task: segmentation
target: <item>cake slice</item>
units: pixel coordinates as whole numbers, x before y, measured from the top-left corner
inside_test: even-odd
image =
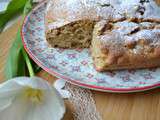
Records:
[[[116,22],[103,20],[96,24],[94,29],[93,36],[91,51],[95,66],[98,71],[112,70],[123,69],[129,69],[144,68],[155,67],[160,66],[160,24],[159,26],[160,21],[154,20],[151,21],[146,19],[136,19],[136,23],[134,19],[125,19],[123,20],[117,20]]]
[[[144,1],[132,0],[129,2],[123,1],[120,7],[116,9],[121,14],[121,18],[117,19],[113,17],[114,18],[110,18],[107,20],[102,20],[100,21],[96,24],[94,29],[92,43],[91,52],[96,70],[100,71],[111,70],[124,69],[128,69],[147,68],[160,66],[160,13],[159,15],[160,11],[159,5],[158,7],[155,2],[151,0],[149,1]]]
[[[93,30],[95,23],[101,19],[107,19],[113,10],[112,6],[110,6],[110,4],[109,0],[103,0],[103,2],[101,2],[97,0],[50,0],[47,7],[45,20],[46,30],[46,38],[48,42],[51,47],[70,48],[89,48],[89,47],[91,43]],[[114,0],[113,3],[118,4],[115,2],[119,0]]]
[[[95,22],[90,20],[80,20],[78,21],[69,23],[63,26],[56,29],[53,29],[49,31],[47,31],[46,36],[47,36],[46,38],[48,42],[51,46],[52,47],[69,48],[89,48],[89,47],[91,43],[92,37],[92,33],[94,25]]]
[[[93,60],[96,70],[101,71],[109,70],[128,69],[147,68],[160,66],[160,7],[156,4],[154,0],[129,0],[131,1],[123,0],[85,0],[51,0],[47,8],[45,24],[46,26],[46,37],[48,42],[50,46],[54,47],[67,48],[86,48],[90,47]]]

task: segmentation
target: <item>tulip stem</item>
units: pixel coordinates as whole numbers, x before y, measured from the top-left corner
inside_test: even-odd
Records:
[[[30,77],[34,76],[35,75],[34,72],[33,68],[31,64],[31,62],[25,50],[24,49],[23,47],[22,51],[24,58],[26,62],[27,67],[29,72]]]

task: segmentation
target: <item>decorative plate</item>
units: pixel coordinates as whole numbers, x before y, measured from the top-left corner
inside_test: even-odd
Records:
[[[159,86],[160,84],[160,68],[149,69],[137,70],[125,70],[121,71],[105,72],[101,73],[96,71],[93,66],[93,62],[88,50],[89,49],[77,49],[73,50],[67,49],[60,49],[50,48],[47,43],[45,38],[44,15],[45,7],[46,7],[45,3],[42,3],[37,7],[25,18],[21,32],[21,38],[22,36],[24,46],[26,50],[32,59],[47,72],[60,78],[62,78],[74,84],[91,89],[102,91],[111,92],[133,92],[142,91],[154,88]]]

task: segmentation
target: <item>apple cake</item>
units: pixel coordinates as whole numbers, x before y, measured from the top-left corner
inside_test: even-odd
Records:
[[[65,48],[90,48],[93,60],[96,70],[101,71],[109,70],[126,69],[130,69],[145,68],[156,67],[160,66],[160,8],[154,0],[91,0],[50,0],[47,7],[45,20],[46,32],[46,38],[50,46],[54,47]]]

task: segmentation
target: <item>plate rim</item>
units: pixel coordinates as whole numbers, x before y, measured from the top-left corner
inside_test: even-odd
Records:
[[[50,74],[62,79],[63,79],[72,84],[82,87],[87,88],[93,90],[105,92],[123,93],[139,92],[148,90],[156,88],[160,86],[160,82],[150,85],[146,86],[139,87],[123,88],[115,88],[99,86],[86,84],[72,79],[73,78],[68,77],[64,75],[62,75],[59,73],[55,71],[51,70],[42,64],[41,63],[35,55],[30,51],[25,42],[25,37],[23,36],[25,36],[23,32],[23,30],[25,27],[25,25],[30,17],[33,13],[34,11],[39,10],[37,9],[46,3],[48,2],[45,1],[40,3],[38,4],[40,5],[38,5],[26,16],[25,17],[22,24],[21,31],[21,35],[22,41],[24,48],[33,61],[38,65],[44,70]]]

